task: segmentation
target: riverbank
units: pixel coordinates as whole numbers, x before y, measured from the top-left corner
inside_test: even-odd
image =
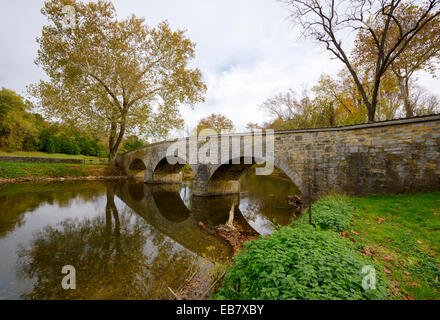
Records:
[[[61,153],[49,153],[38,151],[6,151],[0,149],[0,157],[27,157],[42,158],[65,159],[73,159],[86,160],[87,163],[94,163],[107,164],[109,159],[100,157],[92,156],[87,156],[79,154],[80,155],[73,155]]]
[[[219,290],[213,297],[224,299],[440,299],[440,192],[434,193],[373,196],[361,198],[340,196],[329,196],[314,203],[312,209],[313,226],[308,226],[308,216],[304,215],[290,226],[282,227],[271,235],[246,243],[243,250],[234,259],[234,264],[229,269]],[[364,269],[365,273],[361,272],[366,265],[372,267],[376,276],[376,289],[365,290],[361,284],[369,269]]]
[[[22,162],[18,163],[10,162],[0,162],[0,183],[12,183],[38,181],[62,181],[85,180],[107,180],[112,179],[127,178],[122,169],[117,167],[114,167],[103,164],[96,165],[88,164],[74,164],[52,163],[32,163]]]

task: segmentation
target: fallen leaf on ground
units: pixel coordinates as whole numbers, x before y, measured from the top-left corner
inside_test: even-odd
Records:
[[[384,221],[386,220],[382,218],[378,218],[377,223],[380,224]]]
[[[391,256],[387,256],[385,257],[381,260],[388,261],[392,261],[392,257]]]
[[[352,229],[351,228],[351,233],[355,234],[356,235],[360,235],[360,232],[357,232]]]
[[[391,289],[394,294],[396,294],[400,293],[400,283],[397,281],[393,280],[392,282],[391,280]]]
[[[423,243],[422,241],[418,240],[417,239],[417,243],[420,245],[424,244]]]
[[[408,276],[412,275],[411,274],[411,273],[405,270],[404,269],[403,273]]]
[[[412,282],[407,285],[414,286],[421,286],[416,282]]]
[[[370,250],[367,246],[363,246],[365,247],[363,249],[366,255],[372,256],[372,254]]]
[[[348,239],[353,242],[355,242],[355,240],[346,232],[343,231],[339,232],[339,235]]]
[[[384,268],[384,272],[388,274],[391,274],[391,271],[385,267]]]
[[[439,277],[437,276],[436,276],[435,281],[436,285],[439,281]]]

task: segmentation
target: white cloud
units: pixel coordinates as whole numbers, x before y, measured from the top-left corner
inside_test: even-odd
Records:
[[[258,110],[258,105],[266,99],[290,88],[301,90],[303,85],[313,86],[321,73],[334,75],[343,66],[340,62],[330,59],[330,55],[321,47],[315,43],[298,39],[298,32],[286,18],[287,10],[274,0],[160,0],[113,0],[119,17],[123,18],[133,13],[146,18],[146,23],[152,26],[166,18],[173,28],[187,29],[187,34],[196,44],[196,58],[191,64],[201,69],[208,87],[206,102],[197,106],[193,111],[186,107],[182,107],[182,114],[189,126],[194,126],[199,119],[213,112],[225,114],[229,118],[233,120],[238,130],[243,130],[247,122],[262,122],[268,119]],[[44,1],[22,0],[3,3],[0,15],[0,31],[3,43],[0,53],[0,86],[5,86],[22,93],[26,85],[37,81],[45,75],[33,63],[38,48],[35,39],[41,32],[41,28],[46,22],[40,11]],[[425,85],[433,92],[440,93],[437,79],[432,79],[425,75],[420,75],[420,84]]]
[[[258,105],[268,98],[278,93],[286,91],[290,88],[296,88],[299,92],[304,85],[316,82],[322,70],[333,73],[338,70],[339,64],[329,65],[328,59],[322,59],[319,50],[309,49],[307,55],[307,59],[298,59],[287,57],[277,57],[273,59],[262,59],[249,66],[235,66],[228,70],[218,73],[210,73],[207,78],[208,91],[206,103],[191,111],[187,109],[183,113],[187,123],[191,127],[195,126],[199,118],[213,112],[221,113],[234,120],[235,125],[239,131],[243,130],[248,122],[261,123],[265,116],[259,109]]]

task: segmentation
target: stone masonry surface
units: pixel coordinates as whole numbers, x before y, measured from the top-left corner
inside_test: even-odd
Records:
[[[284,171],[305,195],[307,190],[307,183],[309,176],[311,181],[312,198],[329,193],[343,193],[358,195],[440,190],[440,115],[429,116],[334,128],[295,130],[275,132],[274,151],[274,165]],[[141,173],[146,183],[178,182],[181,165],[172,166],[165,162],[166,149],[175,141],[163,141],[118,156],[117,160],[127,173]],[[195,195],[213,195],[239,192],[238,177],[247,166],[226,163],[224,164],[192,164],[191,166],[195,174]],[[239,136],[243,139],[250,134],[235,134],[229,136]]]

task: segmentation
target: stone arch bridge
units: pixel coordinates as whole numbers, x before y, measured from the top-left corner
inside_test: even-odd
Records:
[[[304,196],[308,196],[308,182],[310,178],[312,199],[327,193],[334,192],[361,195],[410,191],[440,190],[440,115],[428,116],[379,122],[366,124],[329,128],[275,131],[273,142],[273,164],[290,178],[302,192]],[[263,148],[262,157],[257,157],[253,152],[250,157],[243,148],[245,139],[254,139],[252,133],[220,135],[230,145],[238,140],[241,146],[239,155],[230,151],[222,162],[204,164],[199,162],[191,163],[189,153],[176,164],[170,164],[167,160],[167,149],[178,140],[169,140],[151,144],[117,156],[117,162],[129,176],[142,176],[145,183],[179,183],[181,179],[181,170],[185,162],[189,163],[194,173],[194,195],[203,196],[231,194],[240,192],[239,179],[244,170],[266,157],[265,150],[269,146],[263,136]],[[198,149],[217,136],[211,136],[197,142]],[[186,138],[183,143],[188,152],[190,140]]]

